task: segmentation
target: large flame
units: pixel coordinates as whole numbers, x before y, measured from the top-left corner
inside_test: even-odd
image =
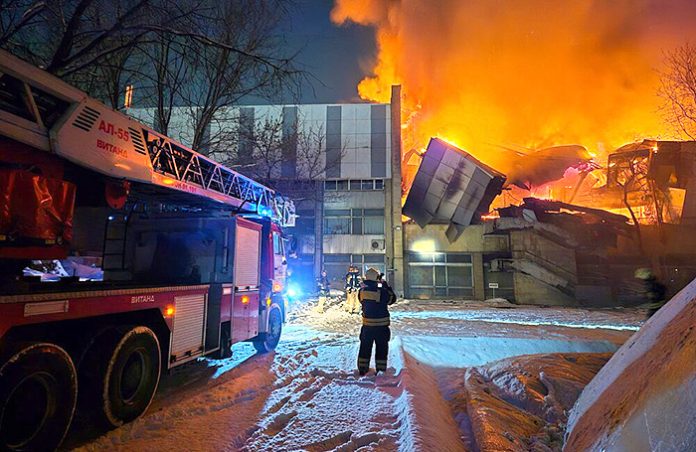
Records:
[[[403,85],[404,152],[424,147],[431,136],[445,137],[489,165],[504,167],[510,153],[503,148],[532,149],[561,144],[581,144],[602,157],[620,145],[647,137],[666,138],[670,133],[659,112],[659,68],[663,61],[663,53],[696,36],[696,0],[519,0],[511,1],[477,0],[336,0],[330,17],[337,25],[351,22],[375,28],[378,51],[371,76],[364,79],[358,86],[360,97],[373,101],[388,102],[392,83]]]

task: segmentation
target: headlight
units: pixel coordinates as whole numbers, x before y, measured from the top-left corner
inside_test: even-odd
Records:
[[[290,284],[287,289],[286,293],[288,297],[293,298],[299,297],[301,295],[301,291],[299,287],[298,286],[294,284]]]

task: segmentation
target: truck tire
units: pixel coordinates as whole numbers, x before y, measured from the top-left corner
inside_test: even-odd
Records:
[[[80,381],[81,385],[80,408],[88,415],[93,415],[96,422],[110,428],[114,428],[138,418],[149,406],[155,394],[159,381],[161,369],[161,355],[159,342],[154,332],[145,326],[110,328],[98,336],[88,351],[80,367]]]
[[[258,353],[262,354],[270,352],[274,350],[279,342],[282,331],[283,318],[280,309],[276,307],[277,308],[272,308],[269,314],[268,328],[268,332],[260,333],[253,341],[254,346]]]
[[[32,343],[22,347],[0,366],[0,450],[20,451],[29,450],[54,450],[61,444],[67,432],[73,417],[77,399],[77,373],[72,360],[68,353],[59,346],[48,343]]]

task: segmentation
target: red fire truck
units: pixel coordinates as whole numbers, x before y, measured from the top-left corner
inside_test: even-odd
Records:
[[[88,418],[112,428],[139,417],[151,402],[162,372],[203,356],[228,357],[233,343],[251,340],[260,352],[270,351],[277,345],[286,313],[283,293],[286,265],[281,227],[293,225],[294,203],[270,189],[101,104],[75,88],[5,52],[0,52],[0,450],[49,450],[59,446],[77,409]]]

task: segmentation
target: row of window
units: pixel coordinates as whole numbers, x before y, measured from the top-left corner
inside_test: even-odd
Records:
[[[385,222],[384,211],[381,209],[327,209],[324,213],[324,234],[335,235],[341,235],[345,234],[356,235],[379,235],[384,234]]]
[[[386,273],[385,254],[324,254],[324,267],[330,280],[341,283],[335,287],[341,289],[349,266],[352,265],[359,268],[363,274],[369,268],[374,268],[381,273]]]
[[[324,263],[341,263],[347,266],[350,264],[373,264],[371,263],[380,264],[378,263],[384,264],[385,254],[324,254]]]
[[[436,265],[444,265],[445,263],[462,264],[472,264],[472,257],[470,254],[456,253],[430,252],[413,252],[408,255],[409,262],[418,265],[422,263],[433,263]]]
[[[326,191],[367,191],[384,190],[384,181],[381,179],[357,179],[355,180],[326,180],[324,183],[324,187]]]

